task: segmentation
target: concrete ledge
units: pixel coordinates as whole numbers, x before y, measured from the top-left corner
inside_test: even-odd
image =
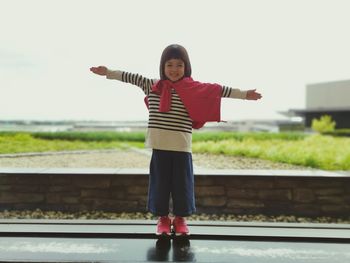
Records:
[[[194,169],[194,174],[197,176],[211,176],[215,175],[220,176],[247,176],[270,177],[280,176],[289,177],[301,177],[314,178],[335,177],[350,178],[350,171],[335,171],[313,170],[277,170],[235,169],[201,169]],[[24,175],[28,174],[40,174],[61,175],[65,174],[74,175],[94,174],[117,175],[148,175],[149,171],[148,168],[143,169],[125,168],[8,168],[4,167],[0,169],[0,176],[6,174],[20,174]]]
[[[219,239],[224,236],[228,240],[242,239],[243,236],[248,240],[266,240],[277,241],[280,239],[289,239],[289,241],[306,241],[314,238],[320,242],[324,239],[328,241],[331,239],[337,242],[350,242],[350,229],[349,225],[341,224],[322,224],[264,223],[246,222],[188,221],[191,231],[190,239],[201,239],[201,235],[208,239]],[[93,238],[102,237],[109,237],[113,235],[127,234],[131,236],[139,234],[146,235],[154,239],[155,221],[145,220],[0,220],[0,236],[10,236],[15,237],[32,236],[39,237],[43,235],[53,237],[60,235],[76,237],[80,235]]]

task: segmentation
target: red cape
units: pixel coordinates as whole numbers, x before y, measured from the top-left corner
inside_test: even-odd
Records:
[[[188,77],[176,82],[172,82],[168,80],[161,80],[155,83],[152,87],[152,91],[150,91],[160,95],[160,101],[159,112],[166,112],[170,110],[171,102],[171,89],[173,88],[179,96],[188,112],[189,115],[193,122],[192,127],[196,129],[202,128],[207,121],[220,121],[221,96],[222,88],[220,85],[216,84],[203,83],[196,81],[189,77]],[[148,101],[146,96],[145,101],[148,108]]]

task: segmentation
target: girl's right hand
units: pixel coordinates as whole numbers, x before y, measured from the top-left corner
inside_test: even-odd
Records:
[[[90,70],[92,72],[99,75],[105,76],[107,73],[107,67],[103,66],[99,66],[97,67],[91,67]]]

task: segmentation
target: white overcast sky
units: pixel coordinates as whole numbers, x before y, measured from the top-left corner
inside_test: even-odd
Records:
[[[282,118],[278,111],[305,107],[305,85],[313,83],[350,79],[350,14],[350,0],[200,0],[125,0],[121,1],[91,0],[0,0],[0,120],[18,119],[49,120],[147,120],[147,111],[143,101],[144,95],[139,88],[89,73],[90,66],[105,65],[112,69],[119,69],[139,74],[151,78],[159,78],[159,62],[161,53],[168,44],[177,43],[186,47],[190,55],[193,78],[203,82],[212,82],[243,89],[256,89],[265,96],[258,102],[224,99],[221,118],[229,120]]]

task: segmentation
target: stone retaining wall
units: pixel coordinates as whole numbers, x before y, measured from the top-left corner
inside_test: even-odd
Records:
[[[196,203],[198,213],[250,214],[312,216],[350,216],[350,176],[333,173],[317,175],[313,173],[301,174],[296,171],[283,171],[270,173],[266,171],[236,171],[235,173],[223,172],[197,173],[195,177],[196,191]],[[0,171],[0,210],[33,210],[37,208],[44,210],[73,211],[94,210],[100,210],[118,212],[144,212],[147,203],[148,177],[146,172],[137,172],[125,169],[111,171],[101,170],[80,171],[64,170],[36,172],[21,169],[17,171]]]

